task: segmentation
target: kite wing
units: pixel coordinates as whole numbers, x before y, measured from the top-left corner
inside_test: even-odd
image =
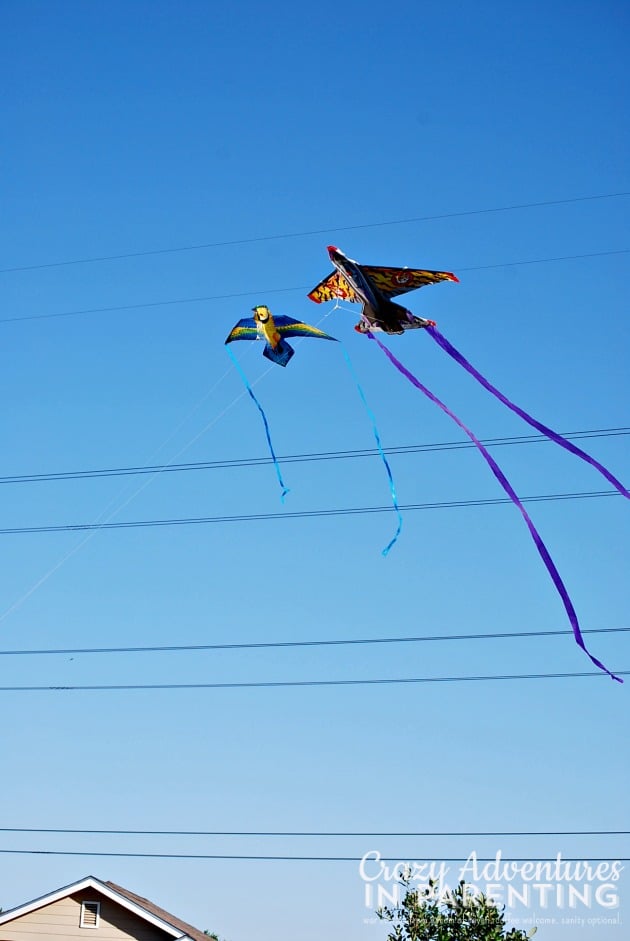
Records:
[[[299,336],[302,337],[311,337],[332,340],[336,339],[317,328],[293,319],[287,316],[276,316],[274,320],[277,331],[283,337]]]
[[[453,273],[419,269],[395,268],[361,265],[361,270],[384,297],[390,298],[430,284],[438,283],[442,281],[451,281],[458,282],[458,278]]]
[[[317,285],[307,296],[316,303],[323,303],[338,298],[351,302],[360,303],[360,299],[352,287],[338,271],[334,271]]]
[[[232,330],[225,341],[225,344],[239,340],[254,340],[260,338],[260,334],[257,327],[256,323],[253,318],[246,318],[239,321]]]

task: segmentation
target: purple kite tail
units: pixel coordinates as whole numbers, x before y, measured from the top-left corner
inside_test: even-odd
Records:
[[[491,383],[434,327],[429,327],[426,331],[438,345],[460,365],[465,369],[483,386],[501,402],[544,435],[576,456],[581,458],[600,472],[623,496],[630,499],[630,492],[608,469],[582,449],[531,416],[517,405],[512,402]]]
[[[597,667],[608,674],[611,678],[621,683],[622,679],[614,674],[599,660],[590,653],[585,644],[574,607],[559,573],[543,541],[521,501],[502,471],[488,450],[451,410],[415,377],[374,334],[368,331],[366,336],[375,341],[395,367],[417,388],[451,418],[464,432],[478,449],[488,464],[494,475],[511,500],[520,511],[523,517],[538,551],[562,600],[577,643]]]

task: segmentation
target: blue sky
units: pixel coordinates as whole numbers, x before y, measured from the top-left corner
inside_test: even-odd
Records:
[[[459,441],[462,433],[395,372],[375,347],[352,331],[357,312],[314,306],[305,295],[331,269],[325,247],[331,241],[364,263],[454,270],[461,280],[408,295],[413,312],[436,320],[442,332],[515,401],[561,433],[627,427],[627,197],[572,200],[627,192],[627,9],[622,3],[532,3],[509,10],[497,3],[297,3],[2,3],[2,265],[3,476],[267,456],[263,427],[222,345],[231,328],[256,303],[318,325],[345,344],[388,448]],[[3,827],[96,829],[360,832],[624,830],[628,826],[627,687],[600,677],[506,682],[257,689],[100,692],[4,692]],[[380,554],[396,527],[393,513],[99,531],[3,535],[1,650],[218,644],[565,630],[565,613],[517,512],[507,505],[407,511],[400,539],[386,560]],[[355,941],[385,938],[384,926],[369,924],[357,863],[215,861],[8,855],[0,863],[0,903],[5,909],[90,873],[117,882],[230,941],[313,939],[332,930]],[[167,653],[1,657],[3,686],[243,682],[582,672],[592,667],[570,636],[479,641]],[[271,466],[2,485],[3,527],[287,513],[388,505],[390,488],[379,457],[283,464],[290,493],[283,507]],[[491,856],[607,858],[630,856],[622,837],[309,838],[93,837],[3,833],[3,849],[355,857],[373,849],[397,859]],[[270,367],[255,343],[234,349],[266,410],[278,455],[373,449],[372,429],[338,346],[307,340],[286,370]],[[530,511],[573,597],[583,629],[627,627],[628,527],[621,496],[531,503]],[[513,437],[530,432],[418,331],[389,341],[392,350],[482,438]],[[492,499],[504,496],[477,452],[463,449],[390,456],[401,505]],[[549,443],[499,447],[493,452],[522,497],[609,490],[593,470]],[[627,483],[628,437],[607,435],[583,444]],[[629,669],[628,634],[588,635],[590,649],[613,669]],[[541,926],[540,938],[622,938],[623,927]],[[628,922],[627,879],[622,874],[619,915]],[[57,264],[134,253],[117,261]]]

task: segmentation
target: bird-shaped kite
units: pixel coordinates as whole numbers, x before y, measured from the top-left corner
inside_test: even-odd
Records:
[[[225,342],[226,344],[239,340],[265,340],[263,355],[274,363],[285,367],[294,355],[294,350],[284,338],[296,336],[301,337],[311,337],[334,341],[335,338],[314,327],[286,316],[273,317],[268,307],[264,305],[258,305],[253,308],[253,317],[240,320],[231,331]]]
[[[253,318],[245,318],[239,321],[232,330],[225,341],[226,345],[238,340],[265,340],[263,355],[274,363],[285,367],[296,352],[284,338],[288,336],[311,337],[335,341],[335,338],[314,327],[286,316],[273,317],[267,305],[258,305],[253,308]],[[256,396],[246,375],[233,353],[228,348],[228,353],[232,359],[251,398],[259,410],[263,423],[270,453],[281,489],[283,502],[288,490],[284,482],[278,460],[273,445],[268,420],[263,407]]]
[[[318,304],[335,298],[362,304],[361,321],[354,327],[357,332],[379,331],[399,335],[408,330],[435,326],[435,322],[418,317],[402,306],[392,301],[391,298],[427,285],[444,281],[458,282],[458,278],[449,272],[361,265],[348,257],[336,247],[331,245],[327,250],[335,270],[318,284],[307,296]]]
[[[279,365],[286,366],[294,354],[293,348],[283,339],[287,336],[298,336],[313,337],[330,340],[336,340],[318,329],[300,321],[284,316],[274,318],[266,305],[257,305],[253,310],[254,317],[240,320],[233,329],[225,341],[226,345],[236,340],[265,339],[263,355]],[[394,483],[390,466],[382,446],[374,415],[369,406],[364,391],[352,366],[348,353],[342,345],[343,354],[371,423],[379,453],[387,472],[393,504],[398,517],[398,526],[394,536],[383,551],[384,556],[388,553],[396,541],[401,531],[402,519],[398,505]],[[281,490],[281,498],[283,502],[289,490],[284,481],[280,465],[272,441],[268,419],[262,405],[256,396],[248,379],[237,359],[228,346],[228,352],[250,397],[257,407],[263,422],[268,446]]]

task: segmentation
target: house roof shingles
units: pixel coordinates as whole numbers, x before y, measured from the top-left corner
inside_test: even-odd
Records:
[[[140,896],[110,881],[103,883],[111,888],[111,889],[147,911],[188,935],[194,941],[208,941],[208,936],[199,930],[143,897]]]

